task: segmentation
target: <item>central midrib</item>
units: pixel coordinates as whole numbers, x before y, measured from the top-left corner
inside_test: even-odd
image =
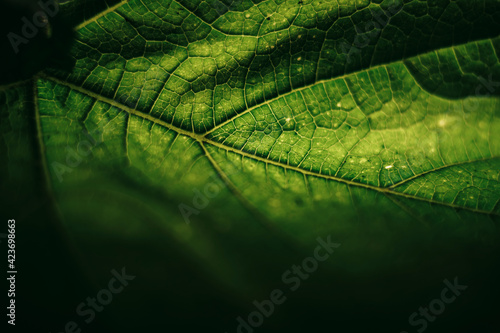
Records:
[[[463,209],[479,213],[491,215],[500,215],[491,211],[486,211],[469,207],[466,207],[416,196],[400,192],[395,190],[397,187],[414,179],[433,172],[459,165],[474,163],[479,161],[496,159],[500,158],[500,155],[479,160],[460,162],[429,170],[413,176],[387,187],[380,187],[353,181],[333,176],[310,171],[294,166],[268,159],[242,151],[207,138],[208,134],[212,133],[212,129],[203,134],[199,134],[181,129],[155,117],[136,110],[115,101],[115,100],[104,97],[86,89],[76,85],[42,73],[40,73],[38,78],[43,78],[68,87],[81,93],[113,106],[131,114],[152,122],[156,124],[185,136],[192,138],[201,144],[206,143],[218,148],[258,161],[304,174],[305,175],[340,182],[345,184],[364,188],[379,192],[388,195],[393,195],[446,206],[458,209]],[[250,109],[254,109],[263,105],[261,104]],[[208,155],[208,150],[204,152]],[[315,84],[321,83],[317,81]],[[233,118],[227,122],[234,120]],[[300,88],[305,89],[306,87]],[[331,80],[339,79],[337,78]]]

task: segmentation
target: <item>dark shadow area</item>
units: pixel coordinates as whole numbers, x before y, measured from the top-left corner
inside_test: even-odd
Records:
[[[29,78],[40,70],[49,67],[66,70],[71,69],[74,65],[74,60],[68,55],[74,35],[72,24],[59,14],[60,8],[53,0],[38,1],[30,0],[0,0],[0,33],[1,37],[0,48],[0,85],[11,83]]]

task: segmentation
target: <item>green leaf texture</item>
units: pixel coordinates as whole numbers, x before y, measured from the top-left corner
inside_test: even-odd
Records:
[[[83,10],[83,2],[76,0],[61,4],[61,12],[75,22],[76,38],[70,51],[76,65],[70,71],[47,68],[31,80],[0,88],[2,137],[0,147],[4,185],[21,194],[33,185],[56,207],[65,234],[88,276],[105,276],[118,257],[136,269],[137,281],[143,276],[174,301],[186,296],[174,286],[186,277],[205,275],[220,299],[230,299],[240,311],[212,331],[236,331],[236,316],[248,313],[253,299],[265,299],[288,266],[311,254],[318,236],[330,236],[342,245],[324,266],[324,272],[312,285],[385,272],[410,270],[419,265],[430,271],[439,265],[428,254],[442,251],[441,259],[478,244],[489,250],[497,244],[500,201],[500,2],[491,0],[421,1],[273,0],[265,1],[133,0],[96,5]],[[168,271],[175,258],[183,258],[191,270]],[[301,311],[289,307],[277,317]],[[398,317],[404,330],[407,311]],[[164,285],[163,274],[173,283]]]

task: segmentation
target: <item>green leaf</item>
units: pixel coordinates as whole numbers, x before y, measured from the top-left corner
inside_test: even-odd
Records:
[[[480,244],[488,251],[497,244],[500,209],[500,7],[499,1],[305,1],[167,1],[132,0],[85,7],[82,0],[61,3],[61,13],[75,22],[76,36],[70,54],[76,65],[70,70],[47,68],[28,81],[0,88],[2,177],[6,188],[17,184],[23,193],[34,182],[52,197],[60,213],[63,226],[77,252],[84,253],[83,270],[106,272],[124,243],[138,252],[137,275],[153,276],[158,262],[172,257],[172,247],[219,288],[220,293],[246,308],[253,298],[264,299],[293,259],[311,255],[318,236],[330,236],[344,245],[325,265],[345,277],[390,271],[395,264],[401,271],[424,262],[422,251],[455,251],[465,244]],[[147,250],[136,244],[151,244],[159,248]],[[161,287],[159,293],[172,293],[171,287]]]

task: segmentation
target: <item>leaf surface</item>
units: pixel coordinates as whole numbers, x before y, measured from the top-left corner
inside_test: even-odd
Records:
[[[81,10],[83,2],[76,0],[61,4],[63,14],[74,19],[77,36],[70,53],[76,64],[71,71],[46,68],[29,82],[1,88],[3,174],[14,180],[21,174],[34,178],[53,195],[70,235],[88,234],[142,241],[151,238],[154,229],[183,250],[187,258],[243,299],[271,282],[252,273],[258,267],[266,267],[279,276],[281,266],[274,267],[271,259],[262,264],[260,257],[269,253],[273,260],[283,259],[285,249],[306,253],[320,235],[357,240],[348,244],[333,266],[350,272],[380,269],[381,261],[356,258],[360,251],[370,258],[396,258],[414,245],[406,239],[435,239],[447,234],[453,247],[468,239],[491,242],[500,210],[500,3],[496,1],[265,1],[218,2],[214,1],[117,1]],[[87,248],[91,242],[74,235],[77,248]],[[31,159],[40,160],[44,172],[31,169]],[[257,245],[255,258],[240,258]],[[18,156],[18,149],[29,152]]]

